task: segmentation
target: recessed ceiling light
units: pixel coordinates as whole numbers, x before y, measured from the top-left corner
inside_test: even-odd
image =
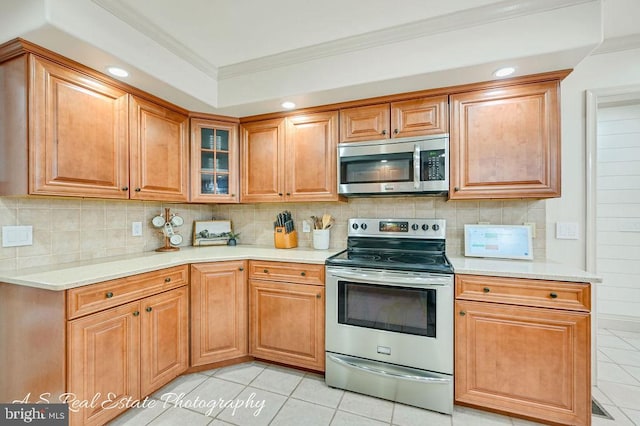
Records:
[[[286,109],[294,109],[296,106],[296,104],[290,101],[286,101],[282,103],[281,106]]]
[[[504,67],[495,71],[494,74],[497,77],[503,77],[508,76],[514,73],[515,72],[515,68],[513,67]]]
[[[118,77],[126,77],[130,74],[127,71],[121,68],[112,66],[107,68],[107,71],[111,74]]]

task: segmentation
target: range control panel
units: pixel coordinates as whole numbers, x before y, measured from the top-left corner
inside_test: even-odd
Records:
[[[443,219],[384,219],[359,218],[354,218],[348,220],[348,237],[354,236],[363,237],[369,236],[373,237],[416,238],[427,239],[431,238],[436,239],[444,239],[446,234],[446,221]]]

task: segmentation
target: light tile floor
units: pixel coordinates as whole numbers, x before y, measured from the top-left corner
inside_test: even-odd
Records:
[[[457,406],[451,416],[327,387],[322,376],[258,362],[254,362],[182,376],[152,395],[146,408],[134,408],[114,420],[110,425],[165,425],[169,426],[222,425],[324,426],[329,425],[358,426],[394,425],[399,426],[448,426],[535,425],[536,423]],[[593,396],[615,418],[611,421],[594,415],[593,426],[623,425],[640,426],[640,333],[601,329],[598,333],[598,387],[593,388]]]

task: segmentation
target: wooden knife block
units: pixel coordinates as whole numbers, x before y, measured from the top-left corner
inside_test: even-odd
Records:
[[[295,230],[287,234],[284,227],[275,227],[274,234],[274,242],[275,248],[280,248],[284,249],[289,248],[294,248],[298,246],[297,230]]]

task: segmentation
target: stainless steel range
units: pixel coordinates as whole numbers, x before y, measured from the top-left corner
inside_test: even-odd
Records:
[[[453,269],[445,254],[445,221],[417,219],[350,219],[347,249],[326,260],[326,383],[331,386],[400,402],[448,414],[453,411]]]

